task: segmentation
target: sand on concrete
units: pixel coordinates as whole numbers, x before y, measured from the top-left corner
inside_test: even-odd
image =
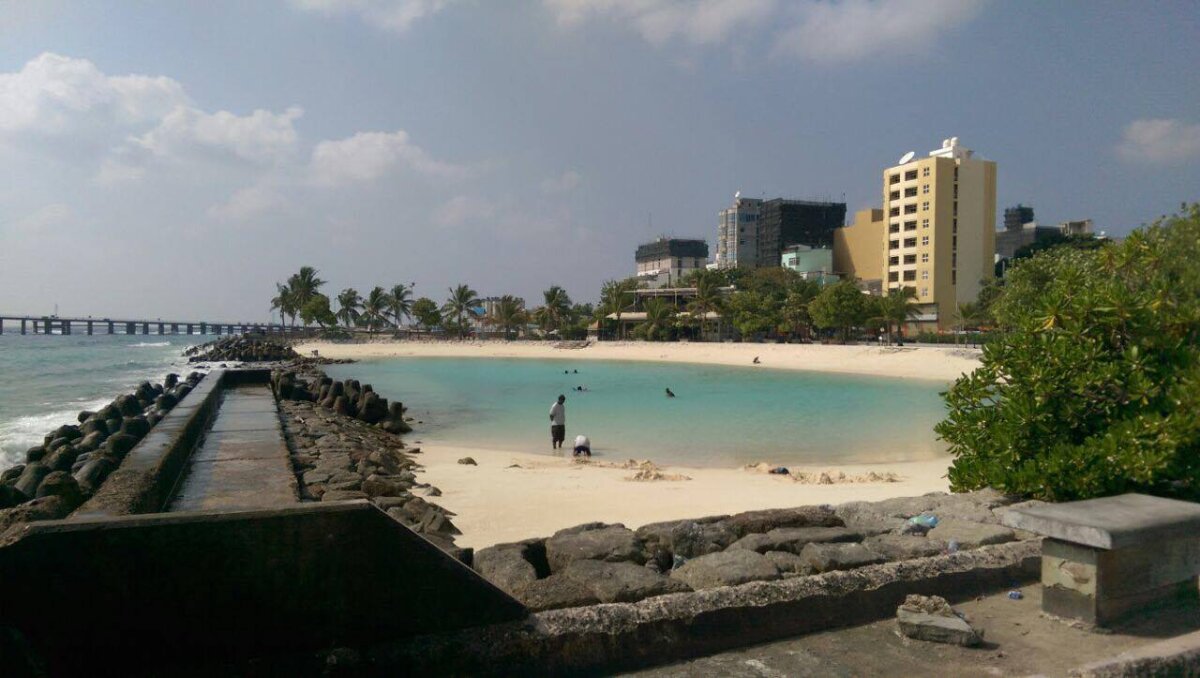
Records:
[[[303,356],[316,349],[321,356],[342,359],[364,359],[394,357],[472,357],[588,360],[626,360],[758,367],[764,369],[789,369],[930,380],[949,382],[979,366],[979,350],[961,346],[906,346],[790,344],[657,342],[592,342],[584,348],[558,348],[555,342],[527,341],[427,341],[382,339],[358,343],[308,342],[296,347]],[[759,357],[760,364],[754,365],[754,357]]]
[[[828,484],[797,482],[787,477],[742,469],[661,467],[662,474],[687,476],[688,480],[630,481],[640,469],[619,467],[623,459],[594,458],[592,464],[575,464],[568,452],[563,456],[424,444],[415,459],[425,467],[417,478],[438,488],[443,494],[432,501],[458,514],[452,520],[463,533],[455,543],[475,548],[547,535],[563,528],[594,521],[622,523],[631,528],[658,521],[734,513],[747,510],[875,500],[947,490],[948,457],[929,461],[857,465],[790,466],[788,470],[845,475],[850,478],[873,472],[897,474],[900,482],[848,482]],[[475,460],[476,466],[457,463],[466,456]]]

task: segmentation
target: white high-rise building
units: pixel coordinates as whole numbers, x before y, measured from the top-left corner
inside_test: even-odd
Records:
[[[756,228],[762,199],[742,198],[739,193],[735,195],[733,206],[718,212],[718,234],[716,260],[717,268],[733,268],[738,266],[739,255],[744,259],[754,260],[757,255],[757,241]],[[755,265],[752,260],[749,265]]]

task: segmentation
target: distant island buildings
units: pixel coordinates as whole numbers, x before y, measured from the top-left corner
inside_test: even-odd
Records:
[[[911,287],[920,312],[912,324],[917,330],[940,331],[956,327],[959,305],[976,301],[983,285],[996,274],[997,262],[1013,256],[1020,248],[1049,237],[1092,235],[1092,220],[1070,221],[1043,227],[1034,220],[1033,208],[1020,204],[1004,210],[1004,229],[997,232],[997,165],[950,138],[924,156],[908,153],[882,172],[882,207],[860,210],[847,225],[845,202],[749,198],[736,193],[732,204],[718,212],[715,257],[709,264],[707,242],[697,239],[663,238],[638,246],[635,257],[636,277],[643,287],[687,295],[680,283],[692,272],[703,267],[718,269],[780,267],[792,269],[806,279],[828,284],[841,279],[854,279],[865,293],[883,295]]]

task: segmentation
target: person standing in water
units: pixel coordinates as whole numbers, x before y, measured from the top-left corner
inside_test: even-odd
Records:
[[[551,406],[549,414],[551,425],[552,449],[561,449],[563,443],[565,439],[565,396],[560,394],[555,402]]]
[[[672,391],[668,386],[665,391],[666,395],[668,398],[672,398],[676,397]]]

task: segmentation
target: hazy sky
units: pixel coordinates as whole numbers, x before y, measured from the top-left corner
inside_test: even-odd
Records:
[[[265,319],[274,283],[306,263],[330,282],[325,291],[417,282],[416,292],[442,301],[450,284],[467,282],[483,295],[516,293],[534,302],[551,283],[562,284],[578,301],[594,300],[603,279],[631,275],[636,244],[662,234],[707,238],[715,248],[716,215],[738,189],[750,196],[845,199],[851,211],[879,204],[882,170],[910,149],[924,155],[950,135],[998,164],[999,205],[1030,204],[1043,222],[1087,217],[1117,236],[1200,196],[1200,11],[1195,1],[1147,3],[936,0],[260,0],[185,2],[0,1],[0,312],[118,315],[222,320]]]

